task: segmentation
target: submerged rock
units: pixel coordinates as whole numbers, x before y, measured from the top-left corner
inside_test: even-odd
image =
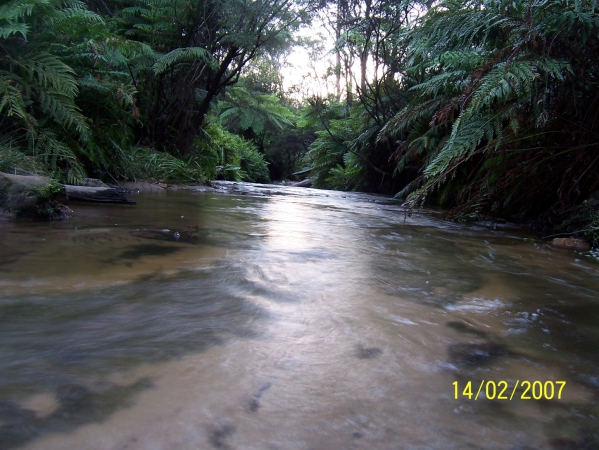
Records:
[[[463,365],[478,365],[485,364],[499,357],[509,355],[511,352],[503,345],[490,342],[485,342],[483,343],[455,343],[450,345],[448,351],[450,362]]]
[[[260,405],[260,401],[262,394],[272,386],[272,382],[266,382],[254,395],[251,400],[248,408],[250,412],[255,412],[259,409]]]
[[[29,440],[33,439],[39,435],[38,429],[40,422],[33,411],[22,408],[14,402],[8,401],[0,401],[0,448],[10,448],[20,446]]]
[[[360,359],[372,359],[377,357],[381,355],[382,354],[382,350],[378,348],[374,347],[368,347],[358,346],[357,351],[357,357]]]
[[[462,333],[474,335],[479,337],[486,338],[488,334],[483,331],[478,330],[472,326],[463,322],[459,321],[449,321],[445,325],[457,331]]]
[[[67,384],[59,388],[57,392],[57,396],[60,402],[63,412],[76,413],[86,408],[91,403],[92,397],[91,391],[84,386],[73,384]]]
[[[210,435],[210,442],[214,448],[221,449],[229,449],[233,448],[227,443],[228,438],[232,436],[235,432],[235,428],[233,425],[225,424],[220,424],[214,429],[212,431]]]

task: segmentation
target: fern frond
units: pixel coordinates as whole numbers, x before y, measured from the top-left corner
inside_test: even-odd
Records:
[[[158,75],[164,72],[173,65],[185,62],[201,61],[214,68],[215,68],[217,64],[212,54],[206,49],[199,47],[187,47],[185,48],[178,48],[166,54],[159,57],[153,66],[154,73]]]
[[[39,53],[27,59],[14,59],[13,63],[22,68],[27,72],[30,80],[34,82],[42,88],[51,88],[68,96],[74,98],[78,92],[77,84],[73,75],[75,74],[74,70],[63,62],[57,56],[46,53]]]
[[[4,20],[10,22],[14,22],[31,15],[35,7],[41,5],[46,5],[50,4],[50,0],[12,0],[0,6],[0,20]]]
[[[0,26],[0,38],[6,39],[13,35],[21,34],[25,39],[29,30],[29,26],[24,23],[11,23]]]
[[[424,173],[427,177],[438,178],[444,174],[452,162],[471,156],[484,139],[489,143],[492,141],[496,133],[496,121],[501,121],[501,116],[490,114],[485,115],[481,114],[466,121],[463,117],[459,117],[454,123],[451,135],[441,150],[425,169]]]
[[[16,148],[4,139],[0,140],[0,172],[18,173],[35,174],[47,174],[44,164],[36,157],[27,154],[19,148]]]
[[[500,63],[486,75],[482,79],[477,87],[467,108],[462,115],[467,118],[475,115],[484,109],[489,109],[491,105],[504,103],[512,99],[517,96],[530,96],[534,86],[534,82],[538,79],[539,75],[535,64],[530,61],[520,61],[511,63]]]
[[[424,100],[418,103],[414,104],[411,103],[399,112],[384,125],[377,138],[377,142],[381,142],[387,138],[387,136],[396,136],[408,129],[413,123],[426,118],[428,122],[432,116],[440,107],[444,102],[444,98],[435,97],[428,100]]]
[[[91,23],[105,23],[103,18],[99,15],[82,7],[80,8],[68,8],[57,10],[53,15],[49,17],[49,22],[54,25],[58,26],[71,21],[78,20]]]
[[[60,91],[52,89],[40,91],[40,106],[42,110],[48,117],[67,128],[74,127],[84,142],[87,139],[88,131],[87,119],[81,113],[78,107],[73,103],[71,98]]]
[[[46,165],[56,178],[63,178],[67,183],[76,184],[83,178],[87,176],[85,170],[81,164],[74,151],[67,145],[59,140],[55,134],[46,130],[35,135],[31,141],[32,147],[32,153],[44,161]]]
[[[26,107],[21,92],[11,84],[11,80],[4,77],[0,77],[0,113],[4,113],[5,108],[7,116],[15,116],[25,120],[27,116]]]
[[[430,95],[437,96],[441,91],[445,94],[454,94],[463,91],[468,85],[470,81],[470,71],[464,70],[452,70],[454,71],[443,72],[430,78],[427,80],[417,85],[413,86],[410,90],[415,91],[421,95],[430,96]]]

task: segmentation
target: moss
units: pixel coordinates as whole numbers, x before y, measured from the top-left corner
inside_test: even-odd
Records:
[[[20,186],[14,186],[6,188],[6,193],[11,199],[7,210],[14,217],[18,219],[28,218],[36,220],[50,220],[62,214],[61,209],[62,203],[66,200],[65,187],[53,180],[45,184],[34,187]]]
[[[59,199],[64,196],[65,189],[64,186],[54,181],[52,181],[44,185],[36,187],[34,192],[37,194],[37,198],[35,214],[33,214],[33,219],[44,220],[49,220],[61,214]],[[16,212],[17,218],[19,215]]]
[[[47,185],[39,186],[34,190],[37,192],[40,199],[51,200],[57,196],[64,193],[64,186],[54,181],[50,181],[52,182],[45,184]]]

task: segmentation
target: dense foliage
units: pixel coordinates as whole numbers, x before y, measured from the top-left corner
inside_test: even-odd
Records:
[[[413,161],[425,168],[405,192],[411,191],[408,201],[418,203],[437,191],[440,200],[457,207],[453,215],[470,215],[476,217],[482,214],[525,218],[560,212],[572,207],[599,188],[596,135],[599,92],[597,88],[598,20],[593,4],[575,1],[520,2],[477,1],[460,3],[446,2],[432,8],[410,35],[410,48],[406,73],[415,83],[410,89],[411,97],[403,109],[385,125],[379,138],[393,140],[398,144],[394,155],[399,168]]]
[[[278,99],[270,97],[268,92],[250,95],[250,105],[245,97],[222,98],[226,88],[238,82],[244,70],[255,60],[278,54],[291,44],[290,33],[306,19],[306,5],[288,0],[263,0],[248,2],[243,0],[205,1],[159,0],[89,1],[13,0],[0,5],[0,114],[0,170],[54,174],[56,178],[73,183],[88,175],[104,178],[158,178],[163,180],[198,181],[214,176],[266,181],[268,177],[264,155],[258,151],[267,137],[265,128],[250,138],[251,142],[232,138],[226,132],[212,133],[231,112],[221,119],[213,107],[220,100],[229,104],[229,111],[249,106],[268,112],[277,125],[291,123]],[[221,148],[215,155],[210,146]]]
[[[594,193],[599,190],[598,134],[599,17],[595,3],[575,0],[518,1],[488,0],[452,0],[413,6],[405,2],[339,2],[338,15],[342,18],[337,47],[347,62],[345,100],[339,95],[326,101],[311,102],[311,113],[320,115],[322,127],[309,153],[318,185],[329,187],[391,191],[414,207],[427,202],[452,207],[450,217],[464,219],[492,218],[534,222],[535,226],[585,234],[590,240],[597,242],[599,215]],[[366,71],[363,63],[366,52],[375,68],[371,77],[351,77],[352,61],[357,61],[361,75]],[[351,92],[351,81],[358,85],[356,95]]]

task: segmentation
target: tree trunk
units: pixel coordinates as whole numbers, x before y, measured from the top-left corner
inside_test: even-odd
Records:
[[[366,10],[364,15],[363,22],[367,23],[366,30],[367,30],[365,43],[360,55],[360,94],[364,95],[366,88],[366,81],[367,65],[369,53],[369,49],[371,30],[370,18],[371,12],[371,0],[366,0]]]

